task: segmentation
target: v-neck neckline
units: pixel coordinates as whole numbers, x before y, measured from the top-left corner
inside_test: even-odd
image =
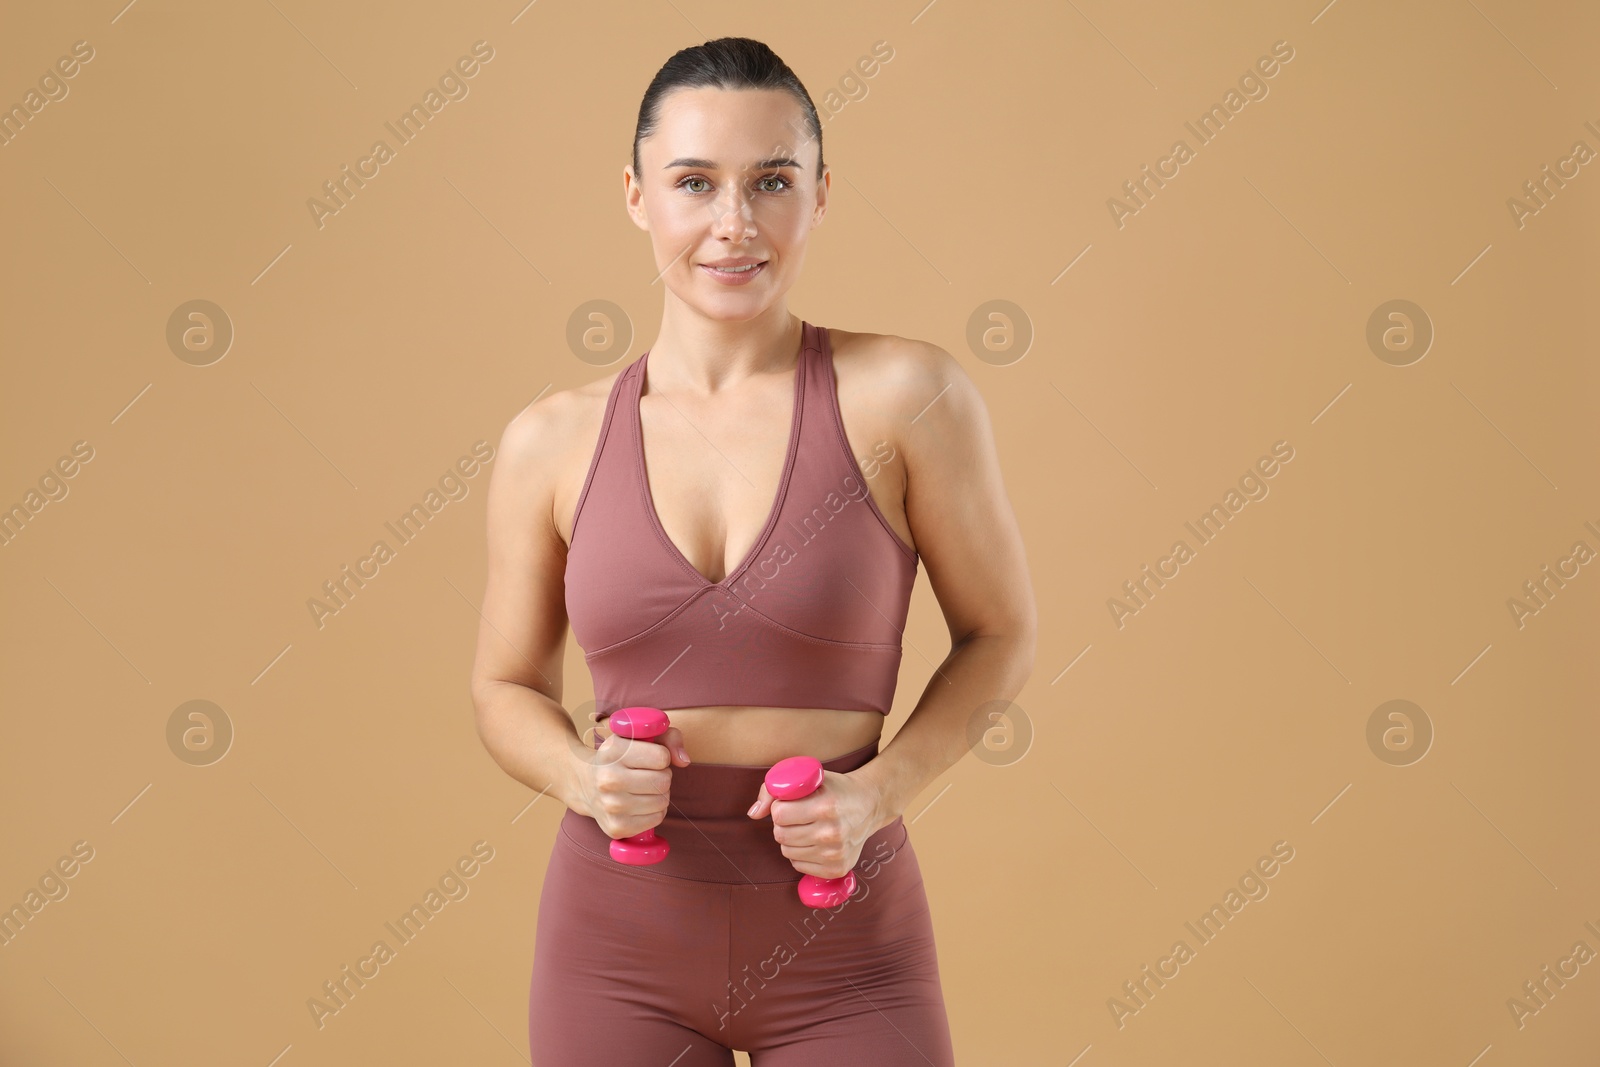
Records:
[[[632,393],[635,456],[645,510],[659,538],[676,560],[695,577],[704,589],[725,589],[747,569],[768,540],[781,512],[795,463],[800,437],[804,401],[808,351],[815,342],[814,327],[802,320],[801,348],[795,365],[790,429],[784,463],[776,493],[765,522],[747,553],[722,580],[714,582],[697,569],[667,533],[656,509],[647,473],[642,430],[641,402],[646,373],[649,349],[642,355]]]

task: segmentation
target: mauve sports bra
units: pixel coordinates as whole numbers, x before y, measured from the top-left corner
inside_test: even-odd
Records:
[[[653,506],[646,475],[638,406],[649,351],[619,373],[609,394],[600,435],[577,506],[565,570],[565,601],[570,622],[593,677],[598,720],[623,707],[641,705],[665,709],[730,705],[846,709],[889,713],[896,687],[903,632],[919,557],[891,527],[877,506],[852,453],[839,416],[829,331],[803,322],[787,455],[769,518],[745,558],[719,583],[700,574],[670,541]]]

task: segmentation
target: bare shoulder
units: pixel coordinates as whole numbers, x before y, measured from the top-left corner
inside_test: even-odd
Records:
[[[939,508],[960,506],[953,500],[939,501],[929,492],[913,493],[914,485],[964,484],[968,474],[960,466],[982,451],[989,432],[986,412],[978,388],[957,360],[935,343],[888,334],[864,333],[830,329],[839,404],[847,438],[869,483],[874,502],[902,541],[920,553],[925,546],[937,553],[937,538],[928,531]],[[912,513],[913,498],[923,501],[920,518]]]
[[[597,435],[611,386],[620,370],[614,374],[569,388],[548,391],[537,397],[518,412],[505,427],[502,440],[507,451],[528,460],[548,461],[576,433],[592,422]]]
[[[841,396],[848,392],[866,407],[899,417],[903,426],[912,419],[941,418],[933,409],[952,399],[948,407],[956,410],[949,417],[961,418],[974,402],[981,403],[977,387],[960,363],[946,350],[931,342],[889,334],[829,330],[833,345],[835,369]]]
[[[503,430],[496,466],[503,470],[513,494],[530,508],[536,508],[549,517],[551,530],[565,542],[569,539],[571,517],[603,424],[606,404],[618,372],[569,388],[549,391],[536,398],[516,414]]]

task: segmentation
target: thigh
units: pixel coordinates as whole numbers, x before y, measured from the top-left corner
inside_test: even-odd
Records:
[[[662,878],[586,852],[558,831],[540,896],[529,1002],[529,1043],[532,1067],[607,1067],[633,1063],[680,1067],[732,1067],[730,1047],[717,1038],[718,1017],[710,1002],[725,984],[727,935],[726,886]]]
[[[941,985],[931,916],[917,860],[902,823],[866,847],[856,868],[857,888],[851,898],[835,909],[810,909],[800,902],[792,884],[734,895],[735,953],[729,969],[757,980],[746,983],[736,1034],[750,1051],[753,1067],[795,1067],[822,1062],[872,1063],[876,1067],[947,1067],[955,1062]]]

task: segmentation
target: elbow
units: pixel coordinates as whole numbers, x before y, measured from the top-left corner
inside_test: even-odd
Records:
[[[953,638],[953,648],[958,649],[972,642],[980,640],[996,643],[990,647],[1004,646],[1009,658],[1024,677],[1031,675],[1035,664],[1037,652],[1037,625],[1035,619],[1030,615],[1013,619],[1008,622],[977,627],[962,635]]]
[[[497,698],[504,683],[496,680],[475,678],[470,689],[474,715],[474,725],[480,739],[488,748],[492,737],[498,734],[498,726],[503,716],[503,701]]]
[[[1015,638],[1017,669],[1024,685],[1033,674],[1036,666],[1037,652],[1037,625],[1028,625],[1020,628],[1016,633]]]
[[[1010,648],[1016,674],[1020,678],[1019,689],[1034,672],[1037,658],[1038,634],[1037,618],[1030,604],[1029,610],[1015,618],[1003,632]]]
[[[1003,642],[1014,651],[1015,655],[1031,664],[1036,654],[1038,633],[1037,607],[1030,595],[1011,612],[976,622],[962,633],[952,632],[953,645],[959,646],[978,639]]]
[[[1038,639],[1038,615],[1036,601],[1031,594],[1023,599],[1022,606],[1014,621],[1013,629],[1018,650],[1017,654],[1024,668],[1025,676],[1031,676],[1036,662]]]

